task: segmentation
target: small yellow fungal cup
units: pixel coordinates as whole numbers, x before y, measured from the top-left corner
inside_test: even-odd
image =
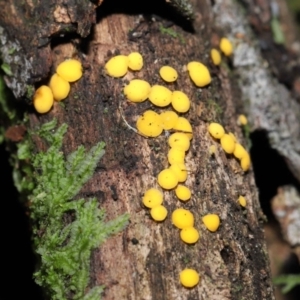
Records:
[[[82,77],[82,65],[80,61],[73,59],[68,59],[70,60],[66,60],[58,65],[56,72],[60,77],[69,82],[73,82],[76,81]]]
[[[237,159],[241,160],[242,158],[243,157],[249,154],[247,152],[245,149],[241,144],[237,143],[236,142],[235,147],[233,154]]]
[[[220,219],[218,215],[214,214],[208,214],[204,216],[203,215],[202,220],[203,222],[206,227],[209,231],[214,232],[219,228],[220,223]]]
[[[168,143],[171,148],[176,148],[183,151],[188,151],[188,150],[190,146],[190,141],[188,137],[185,133],[178,132],[171,134],[168,140]]]
[[[221,62],[221,57],[220,52],[216,49],[212,48],[210,53],[212,61],[213,61],[214,65],[219,65]]]
[[[41,113],[45,113],[49,112],[52,107],[54,100],[53,95],[51,89],[47,86],[43,85],[37,89],[33,97],[33,104],[37,112]]]
[[[168,153],[167,158],[168,156],[168,161],[171,165],[176,164],[182,164],[184,163],[185,153],[184,151],[176,148],[171,148]]]
[[[198,273],[193,269],[189,269],[187,268],[180,272],[180,281],[183,286],[189,288],[191,288],[195,286],[199,283],[200,277]]]
[[[183,241],[188,244],[192,244],[196,243],[199,239],[200,236],[198,231],[193,227],[186,227],[188,228],[183,228],[180,232],[180,236]]]
[[[148,97],[151,102],[155,105],[160,107],[164,107],[170,104],[171,102],[172,92],[167,88],[163,86],[159,85],[156,85],[152,86],[150,93]]]
[[[54,100],[59,101],[60,101],[66,98],[68,95],[70,91],[70,84],[69,82],[65,80],[57,74],[56,73],[51,77],[50,81],[49,86],[51,89],[53,94]]]
[[[195,85],[199,87],[203,87],[211,83],[211,78],[210,73],[207,67],[203,64],[199,62],[193,61],[189,63],[188,62],[187,68],[189,72],[189,74],[192,80],[195,84]]]
[[[194,217],[192,213],[188,210],[181,208],[177,208],[179,209],[174,210],[172,214],[172,222],[177,228],[181,229],[194,226]]]
[[[145,136],[150,137],[156,137],[160,135],[162,133],[163,129],[161,123],[161,118],[156,112],[149,110],[145,112],[144,111],[143,115],[138,118],[136,125],[139,132]]]
[[[131,70],[136,71],[138,71],[142,69],[143,65],[143,58],[141,54],[137,52],[133,52],[128,55],[128,66]]]
[[[192,127],[190,123],[187,119],[183,117],[179,117],[173,129],[176,130],[180,131],[186,134],[189,138],[191,140],[193,136],[192,131],[193,133]]]
[[[246,197],[240,196],[239,196],[238,200],[239,204],[243,207],[246,207],[247,202],[245,198]]]
[[[175,173],[170,169],[163,169],[158,175],[157,181],[160,186],[165,189],[168,190],[172,189],[176,187],[178,183],[178,179]]]
[[[176,70],[173,68],[169,66],[163,66],[162,68],[161,66],[159,73],[163,80],[167,82],[174,82],[178,78],[178,74]]]
[[[151,217],[156,221],[162,221],[166,219],[168,212],[167,210],[164,206],[160,205],[159,205],[152,208],[151,207],[150,213]]]
[[[160,115],[162,122],[162,126],[164,130],[168,130],[173,129],[178,120],[178,115],[173,111],[165,111],[160,114]]]
[[[226,38],[222,38],[220,41],[220,45],[219,45],[221,50],[226,56],[230,56],[231,55],[233,51],[233,47],[231,42]]]
[[[246,116],[242,114],[240,115],[239,115],[237,123],[239,124],[237,125],[243,125],[243,126],[247,125],[248,121]]]
[[[171,102],[173,107],[176,111],[180,113],[184,113],[188,111],[190,107],[190,101],[187,95],[184,93],[180,91],[174,91],[172,94]]]
[[[233,138],[228,134],[224,134],[220,140],[221,145],[224,151],[228,154],[232,154],[234,152],[236,144]]]
[[[241,158],[240,165],[241,163],[241,168],[242,168],[244,172],[248,171],[250,167],[251,163],[250,155],[247,153]]]
[[[222,125],[218,123],[211,123],[209,126],[208,130],[212,137],[214,137],[216,139],[220,139],[224,136],[225,132],[225,131]]]
[[[186,181],[188,173],[187,172],[186,166],[182,163],[177,163],[175,164],[171,164],[171,166],[169,167],[176,175],[178,179],[178,182],[182,182]]]
[[[142,201],[143,203],[146,207],[151,208],[155,207],[162,204],[163,200],[163,196],[162,192],[157,189],[153,188],[151,188],[145,192]]]
[[[178,199],[182,201],[188,201],[191,197],[191,192],[189,188],[183,185],[178,185],[175,190],[175,193]]]
[[[130,81],[128,85],[126,85],[124,89],[124,93],[127,99],[133,102],[142,102],[146,100],[147,99],[150,92],[151,88],[150,84],[146,81],[138,79],[134,79]]]
[[[128,69],[128,64],[129,60],[128,56],[122,55],[118,55],[116,56],[111,58],[105,65],[105,70],[108,75],[115,78],[122,77],[127,73]]]

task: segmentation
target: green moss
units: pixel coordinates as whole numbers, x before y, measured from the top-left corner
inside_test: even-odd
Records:
[[[174,38],[179,38],[180,42],[183,44],[185,44],[185,41],[182,35],[178,33],[172,29],[170,28],[166,28],[161,25],[160,24],[159,29],[162,34],[164,34],[168,35]]]
[[[282,275],[274,278],[273,281],[275,285],[283,285],[282,289],[281,290],[283,294],[285,294],[291,291],[295,286],[300,285],[300,274],[285,274],[287,275]]]
[[[97,198],[72,200],[83,186],[92,176],[99,160],[104,154],[105,143],[101,142],[97,144],[87,152],[83,146],[79,146],[76,150],[65,158],[61,150],[63,137],[67,130],[67,125],[63,124],[56,130],[56,119],[46,124],[34,132],[48,144],[48,150],[44,152],[39,152],[32,156],[32,163],[35,171],[34,176],[36,183],[31,195],[30,216],[33,222],[33,238],[36,251],[40,256],[40,263],[37,271],[34,275],[36,282],[44,288],[51,298],[60,300],[69,299],[99,299],[103,286],[97,286],[86,290],[89,285],[89,276],[91,251],[100,245],[109,236],[122,230],[128,222],[129,216],[125,214],[111,221],[105,221],[105,211],[99,207]],[[19,149],[19,157],[27,157],[28,149],[24,146]]]

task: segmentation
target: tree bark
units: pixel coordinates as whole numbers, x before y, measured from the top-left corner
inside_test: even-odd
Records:
[[[274,299],[263,229],[264,216],[261,211],[252,169],[244,174],[234,157],[225,155],[220,146],[206,131],[210,121],[219,121],[245,145],[247,140],[236,122],[238,114],[247,112],[253,129],[264,129],[274,141],[273,145],[288,161],[297,175],[300,169],[298,162],[298,146],[294,144],[299,136],[299,124],[295,121],[300,110],[297,101],[290,97],[289,91],[272,76],[270,67],[266,67],[254,33],[246,16],[248,11],[261,17],[265,12],[265,25],[270,23],[270,2],[243,1],[246,7],[235,1],[191,1],[195,19],[188,20],[163,1],[139,4],[132,1],[98,1],[98,8],[89,1],[63,1],[17,2],[12,0],[0,2],[2,34],[0,48],[3,61],[10,65],[12,75],[5,78],[6,83],[20,102],[31,98],[30,86],[37,87],[48,79],[60,62],[74,56],[84,64],[84,76],[73,85],[64,106],[56,102],[49,114],[39,115],[28,106],[29,128],[34,128],[54,118],[69,125],[62,150],[66,155],[81,145],[89,147],[100,141],[106,141],[106,152],[92,178],[82,189],[77,197],[96,196],[100,206],[106,210],[108,220],[127,212],[130,216],[130,224],[124,231],[109,239],[92,255],[90,287],[105,284],[104,299]],[[164,110],[154,107],[147,101],[140,104],[128,103],[122,92],[124,85],[134,78],[146,79],[151,84],[165,84],[159,76],[159,68],[166,64],[174,67],[179,73],[178,82],[168,85],[171,90],[181,90],[189,95],[192,105],[185,117],[190,120],[193,128],[193,139],[185,160],[190,173],[186,184],[192,191],[192,199],[185,204],[179,202],[172,191],[164,191],[164,203],[170,215],[163,223],[154,223],[141,201],[144,191],[157,185],[156,179],[159,172],[168,166],[167,158],[168,146],[166,136],[146,139],[125,125],[124,118],[133,128],[138,117],[147,109]],[[121,79],[110,78],[104,71],[104,64],[112,56],[119,53],[126,55],[134,51],[140,52],[144,59],[144,68],[138,72],[129,72]],[[193,246],[186,245],[180,239],[178,230],[172,225],[170,217],[173,209],[183,207],[192,211],[195,217],[195,226],[201,233],[200,240]],[[196,88],[190,80],[184,65],[193,60],[200,61],[209,66],[213,82],[206,88]],[[212,64],[209,54],[212,47],[217,47],[222,36],[228,36],[236,44],[233,58],[224,58],[220,68]],[[201,283],[192,289],[184,289],[179,282],[179,272],[185,268],[194,268],[200,273]],[[221,219],[221,226],[216,233],[207,232],[200,218],[207,213],[217,213]],[[241,208],[237,201],[240,194],[247,198],[247,209]],[[211,156],[208,149],[212,144],[217,146],[216,154]],[[253,94],[260,80],[264,80],[258,94]],[[44,150],[41,143],[36,142],[36,151]],[[267,109],[275,107],[276,111],[271,117]],[[8,51],[12,46],[17,50],[12,56]],[[255,8],[265,5],[259,15]]]

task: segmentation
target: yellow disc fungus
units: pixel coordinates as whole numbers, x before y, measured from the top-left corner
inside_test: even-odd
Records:
[[[183,151],[187,151],[189,149],[190,145],[190,141],[186,134],[180,132],[176,132],[169,136],[168,143],[171,148],[175,148],[179,149]]]
[[[181,208],[177,208],[179,209],[174,210],[172,214],[172,222],[177,228],[181,229],[194,226],[194,217],[192,213],[188,210]]]
[[[162,132],[163,130],[161,124],[161,120],[159,116],[156,112],[149,110],[145,112],[138,119],[136,125],[139,132],[144,135],[150,137],[155,137],[159,136]]]
[[[153,208],[154,207],[162,204],[163,200],[163,196],[162,192],[155,188],[151,188],[145,192],[143,197],[142,201],[145,206],[149,208]]]
[[[237,140],[234,134],[230,132],[228,134],[232,137],[235,143],[237,143]]]
[[[173,68],[169,66],[162,66],[159,71],[160,75],[164,81],[169,82],[174,82],[178,78],[178,74],[176,70]]]
[[[143,58],[141,54],[137,52],[133,52],[128,55],[128,66],[131,70],[136,71],[138,71],[142,69],[143,65]]]
[[[186,227],[188,228],[183,228],[180,232],[180,236],[183,241],[188,244],[193,244],[197,242],[198,241],[200,236],[198,230],[193,227]]]
[[[156,221],[162,221],[166,219],[168,212],[167,210],[164,206],[160,205],[159,205],[152,208],[151,207],[150,213],[151,217]]]
[[[146,81],[138,79],[134,79],[130,81],[128,85],[126,85],[124,89],[124,93],[127,99],[133,102],[142,102],[146,100],[147,99],[150,92],[151,88],[150,84]]]
[[[248,152],[241,158],[240,165],[241,163],[241,167],[245,172],[249,170],[251,163],[250,154],[249,156]]]
[[[186,165],[185,167],[184,163],[174,163],[173,165],[172,163],[170,167],[169,167],[176,175],[178,179],[178,182],[182,182],[186,181],[188,173],[187,172]]]
[[[208,130],[211,135],[216,139],[220,139],[224,136],[225,132],[225,131],[222,125],[218,123],[211,123],[209,126]]]
[[[70,91],[70,84],[69,82],[65,80],[57,74],[56,73],[51,77],[50,81],[49,86],[51,89],[53,94],[54,100],[59,101],[60,101],[66,98],[68,95]]]
[[[175,130],[181,131],[186,134],[189,138],[191,140],[193,136],[192,132],[192,127],[190,123],[187,119],[183,117],[179,117],[174,127],[172,128]]]
[[[171,102],[172,92],[167,88],[163,86],[159,85],[155,85],[151,87],[151,89],[150,93],[148,97],[151,102],[155,105],[160,107],[164,107],[170,104]]]
[[[203,87],[211,83],[211,78],[210,73],[207,67],[203,64],[199,62],[193,61],[189,63],[188,62],[187,68],[189,72],[189,74],[192,80],[195,84],[195,85],[199,87]]]
[[[158,176],[157,180],[159,185],[163,188],[168,190],[176,187],[178,183],[178,179],[175,173],[170,169],[163,169],[158,175]]]
[[[191,288],[195,286],[199,283],[200,277],[198,273],[193,269],[189,269],[187,268],[180,272],[180,281],[183,286],[189,288]]]
[[[248,155],[247,151],[245,149],[241,144],[237,143],[236,142],[235,147],[233,154],[236,158],[240,160],[240,158],[241,160],[243,156]]]
[[[219,65],[221,62],[221,57],[220,52],[216,49],[212,48],[214,49],[211,49],[210,55],[212,60],[214,64],[215,65]]]
[[[238,200],[239,204],[243,207],[246,207],[247,202],[245,198],[246,197],[240,196],[239,196]]]
[[[43,85],[37,89],[33,97],[33,104],[37,112],[42,113],[47,113],[52,107],[54,100],[53,95],[51,89],[47,86]]]
[[[222,38],[220,41],[220,45],[219,45],[221,50],[226,56],[230,56],[231,55],[233,51],[233,47],[231,42],[226,38]]]
[[[232,154],[234,151],[236,143],[235,142],[233,138],[228,134],[224,134],[220,140],[221,145],[224,151],[228,154]]]
[[[129,60],[128,56],[122,55],[118,55],[113,57],[105,64],[105,69],[108,75],[115,78],[122,77],[127,73],[128,69],[128,62]]]
[[[168,153],[167,158],[168,156],[168,161],[171,165],[174,164],[182,164],[184,163],[185,153],[184,151],[176,148],[171,148]]]
[[[173,128],[177,122],[178,120],[178,115],[173,111],[165,111],[160,114],[160,115],[162,122],[162,126],[164,130],[169,130]]]
[[[191,197],[191,192],[189,188],[183,185],[178,185],[175,190],[175,195],[176,193],[177,198],[183,201],[188,201]]]
[[[218,215],[214,214],[208,214],[204,216],[203,215],[202,220],[203,222],[206,227],[209,231],[214,232],[219,228],[220,223],[220,219]]]
[[[65,61],[59,64],[56,70],[56,73],[65,80],[69,82],[73,82],[76,81],[82,77],[82,66],[80,61],[73,59],[68,59],[70,60],[65,60]]]
[[[180,113],[184,113],[188,111],[190,107],[190,101],[187,95],[184,93],[180,91],[174,91],[172,94],[171,103],[173,107],[176,111]]]
[[[243,126],[247,125],[248,121],[246,116],[242,114],[238,116],[238,122],[237,120],[238,125],[243,125]]]

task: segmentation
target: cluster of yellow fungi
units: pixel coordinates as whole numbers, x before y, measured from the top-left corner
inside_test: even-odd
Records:
[[[123,88],[123,93],[129,101],[137,103],[148,100],[156,107],[160,108],[172,106],[173,110],[168,110],[158,113],[153,110],[147,110],[137,119],[136,126],[139,134],[146,137],[157,137],[164,131],[174,131],[167,140],[170,147],[167,157],[170,166],[162,171],[157,175],[157,183],[163,190],[174,190],[177,198],[183,202],[189,201],[192,195],[190,189],[183,184],[187,179],[188,171],[185,165],[185,154],[189,149],[193,134],[192,126],[187,119],[178,114],[186,113],[190,107],[190,98],[182,91],[177,90],[172,91],[167,87],[156,84],[151,86],[147,81],[140,79],[133,79]],[[242,169],[246,171],[250,165],[250,157],[246,150],[238,143],[232,134],[225,134],[224,128],[220,124],[212,123],[209,127],[209,131],[213,137],[220,140],[222,147],[226,153],[233,153],[241,162]],[[143,67],[143,58],[141,54],[134,52],[128,55],[118,55],[110,59],[105,65],[106,74],[113,77],[123,77],[129,70],[138,71]],[[200,234],[194,226],[194,216],[189,210],[178,208],[172,212],[172,224],[180,230],[180,239],[187,244],[194,244],[199,240]],[[165,220],[168,214],[167,210],[163,205],[163,192],[156,188],[151,188],[144,192],[142,202],[145,207],[149,208],[151,217],[156,221],[161,222]],[[192,61],[187,64],[187,68],[191,81],[198,87],[205,87],[211,83],[211,77],[208,69],[203,63]],[[198,272],[192,269],[187,268],[180,272],[180,281],[183,286],[190,288],[196,286],[200,279]],[[162,66],[159,71],[160,77],[168,84],[176,81],[178,77],[177,71],[172,66]],[[202,222],[211,233],[218,230],[220,223],[220,217],[215,214],[207,214],[202,217]],[[227,56],[232,53],[232,46],[228,39],[222,38],[220,44],[221,51]],[[220,63],[221,57],[218,50],[212,49],[211,54],[212,60],[216,65]],[[214,144],[210,149],[211,154],[215,154],[216,148]],[[238,202],[242,205],[246,202],[240,197]]]
[[[49,112],[53,105],[54,101],[60,101],[66,98],[70,91],[70,82],[74,82],[82,77],[82,66],[80,61],[73,59],[69,59],[59,64],[54,75],[50,78],[49,86],[43,85],[37,89],[34,95],[33,100],[33,104],[35,108],[38,113],[45,113]]]

